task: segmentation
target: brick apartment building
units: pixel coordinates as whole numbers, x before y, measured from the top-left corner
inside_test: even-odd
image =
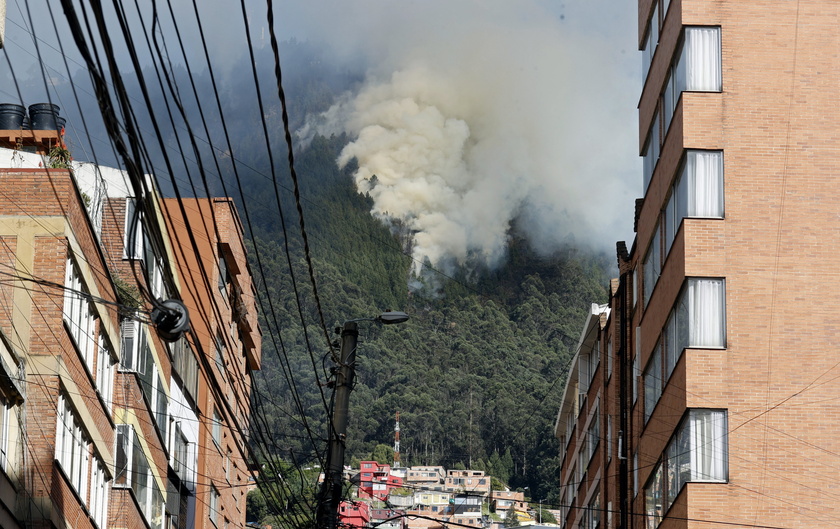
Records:
[[[639,42],[643,57],[644,84],[639,104],[640,152],[643,157],[644,198],[637,203],[635,240],[629,250],[618,244],[619,278],[612,283],[609,306],[591,311],[574,365],[578,376],[569,379],[555,429],[564,449],[561,477],[564,527],[712,527],[715,523],[756,527],[838,527],[840,514],[836,507],[840,486],[834,476],[840,447],[838,431],[840,380],[834,346],[840,334],[830,280],[840,268],[840,255],[833,247],[840,232],[840,196],[832,189],[840,159],[836,138],[840,113],[840,34],[837,30],[840,3],[825,1],[640,0],[639,5]]]
[[[202,477],[197,484],[197,520],[194,527],[211,529],[244,523],[247,492],[251,489],[247,432],[250,426],[250,395],[254,372],[261,367],[261,332],[257,321],[256,294],[247,261],[242,227],[233,201],[228,198],[209,199],[163,199],[165,218],[174,242],[174,253],[182,284],[182,295],[191,315],[192,336],[203,355],[200,363],[203,375],[197,389],[197,415],[206,418],[200,423],[198,451],[204,456],[198,460],[197,474]]]
[[[140,207],[122,171],[73,162],[72,169],[57,168],[49,153],[63,144],[59,130],[22,130],[0,130],[0,275],[0,432],[0,525],[4,527],[175,528],[244,526],[249,460],[243,437],[247,432],[251,372],[259,367],[260,335],[240,230],[230,201],[199,200],[205,208],[221,204],[219,217],[207,216],[201,226],[175,223],[167,230],[166,209],[148,178],[149,193]],[[178,256],[190,250],[179,245],[178,232],[188,229],[197,236],[219,219],[217,246],[202,255],[212,261],[209,287],[196,282]],[[150,299],[183,299],[190,309],[192,330],[173,342],[166,342],[149,322]],[[219,383],[217,343],[222,345],[225,385]],[[198,299],[224,307],[213,313],[202,312]],[[145,314],[130,309],[134,299]],[[209,327],[217,340],[207,340]]]

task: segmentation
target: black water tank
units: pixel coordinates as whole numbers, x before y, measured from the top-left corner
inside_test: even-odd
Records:
[[[58,105],[47,103],[34,104],[29,106],[29,111],[30,125],[32,130],[59,130],[58,122],[60,109]]]
[[[0,130],[17,130],[22,128],[24,118],[26,114],[26,108],[22,105],[6,103],[8,104],[0,104]]]

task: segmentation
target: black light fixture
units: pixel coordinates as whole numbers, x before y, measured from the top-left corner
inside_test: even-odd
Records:
[[[158,333],[162,339],[168,342],[176,342],[189,328],[189,314],[186,306],[182,301],[174,299],[163,301],[159,300],[151,314],[151,319],[155,326]]]

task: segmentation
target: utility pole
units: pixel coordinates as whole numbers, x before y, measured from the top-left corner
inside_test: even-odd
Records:
[[[409,317],[405,312],[390,311],[373,318],[368,318],[346,321],[341,332],[341,340],[339,364],[335,372],[335,388],[332,418],[329,433],[329,447],[323,481],[318,497],[316,515],[316,529],[336,529],[338,522],[338,512],[342,496],[343,472],[347,433],[349,398],[354,384],[356,352],[359,332],[357,322],[362,321],[374,321],[384,324],[398,324],[407,321]]]
[[[316,520],[316,529],[335,529],[337,525],[338,508],[341,500],[343,476],[343,465],[346,446],[346,437],[348,417],[349,399],[355,373],[355,361],[358,336],[358,324],[354,321],[349,321],[344,324],[341,334],[341,345],[339,363],[336,373],[334,405],[326,470],[321,490]]]

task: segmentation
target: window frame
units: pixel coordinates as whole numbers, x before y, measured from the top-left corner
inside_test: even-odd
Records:
[[[687,277],[663,327],[643,373],[644,387],[644,423],[647,423],[670,380],[676,366],[686,349],[726,349],[726,286],[725,278],[707,277]],[[692,340],[692,333],[697,331],[690,325],[697,320],[691,314],[692,307],[685,300],[689,295],[689,290],[700,281],[720,283],[720,298],[721,306],[717,307],[717,311],[723,318],[719,323],[720,333],[720,342],[716,344],[700,343]],[[701,312],[709,312],[707,308]]]
[[[645,485],[644,513],[649,527],[657,527],[663,520],[679,494],[688,483],[725,483],[729,482],[728,447],[728,410],[722,409],[688,408],[665,447]],[[721,434],[712,441],[718,443],[710,448],[699,447],[704,450],[716,451],[720,459],[717,464],[721,467],[721,476],[714,478],[697,478],[695,465],[696,437],[694,427],[700,414],[712,416],[717,415],[717,419],[712,419],[714,434]],[[686,438],[688,438],[688,450],[683,449]],[[675,466],[675,470],[670,469],[671,464]],[[686,473],[685,464],[689,465]]]
[[[142,209],[137,207],[138,200],[133,197],[126,197],[125,202],[125,218],[123,234],[124,238],[123,245],[123,253],[122,258],[128,260],[143,260],[144,256],[144,242],[145,236],[144,221],[144,217]]]
[[[70,485],[83,503],[87,503],[87,494],[89,474],[89,465],[91,457],[91,440],[70,400],[61,390],[57,403],[56,436],[54,459],[61,467]]]
[[[68,255],[66,261],[62,319],[76,349],[91,376],[95,375],[94,363],[97,354],[96,347],[97,325],[98,315],[92,302],[80,269],[72,255]]]

